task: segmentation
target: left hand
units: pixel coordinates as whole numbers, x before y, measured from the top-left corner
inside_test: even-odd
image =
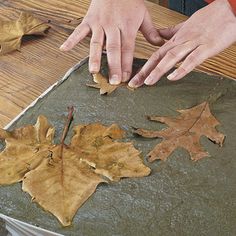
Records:
[[[152,85],[159,81],[161,77],[177,64],[178,62],[183,61],[179,68],[178,68],[166,78],[175,81],[182,78],[205,60],[210,57],[214,56],[228,47],[236,41],[236,18],[230,5],[227,0],[215,0],[215,1],[197,12],[184,22],[174,27],[161,30],[159,30],[160,35],[169,41],[167,42],[155,52],[153,54],[140,71],[134,77],[129,83],[129,87],[139,87],[144,84],[148,85]]]

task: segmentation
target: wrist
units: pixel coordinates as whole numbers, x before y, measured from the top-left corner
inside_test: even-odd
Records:
[[[232,12],[232,14],[233,12],[235,16],[236,14],[236,1],[234,0],[204,0],[208,3],[217,2],[220,4],[224,4],[222,5],[225,6],[229,8]]]

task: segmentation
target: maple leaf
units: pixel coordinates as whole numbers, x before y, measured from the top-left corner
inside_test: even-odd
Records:
[[[70,226],[73,217],[79,208],[94,192],[99,183],[106,182],[103,178],[96,174],[94,172],[92,168],[80,159],[79,155],[67,148],[63,148],[62,159],[60,155],[61,149],[60,145],[51,149],[52,157],[50,164],[46,159],[35,169],[27,173],[23,181],[22,189],[33,197],[33,201],[36,202],[46,210],[52,213],[59,219],[63,226]]]
[[[221,133],[217,131],[215,127],[220,124],[212,114],[211,114],[208,102],[203,102],[201,104],[186,110],[178,110],[178,112],[182,114],[176,117],[169,117],[149,116],[148,118],[149,120],[167,124],[169,127],[163,130],[159,131],[153,131],[141,129],[137,129],[133,132],[141,136],[149,138],[162,138],[164,139],[161,143],[157,144],[154,148],[148,155],[148,160],[151,162],[157,159],[166,160],[176,148],[181,147],[187,150],[190,154],[192,160],[196,161],[205,157],[209,156],[208,152],[204,151],[200,143],[200,137],[204,135],[213,142],[222,146],[225,136]]]
[[[34,126],[30,125],[11,131],[7,131],[0,129],[0,139],[5,141],[6,148],[0,153],[0,185],[6,185],[14,183],[21,181],[25,174],[26,173],[40,164],[43,158],[44,158],[51,154],[48,150],[48,146],[52,144],[55,130],[49,124],[47,120],[44,116],[39,116],[37,122]]]
[[[95,173],[97,173],[107,177],[108,178],[113,181],[117,181],[124,177],[139,177],[149,175],[150,169],[142,164],[142,160],[138,157],[140,156],[140,152],[134,148],[133,143],[126,143],[114,142],[113,139],[121,139],[124,135],[124,131],[120,129],[117,125],[113,125],[109,127],[106,127],[100,124],[92,124],[88,125],[80,126],[75,127],[75,134],[71,141],[71,145],[72,149],[77,150],[81,152],[81,159],[83,160],[91,166],[95,168]]]
[[[20,48],[22,37],[25,35],[45,35],[47,31],[50,27],[40,20],[35,18],[34,16],[28,13],[24,12],[22,12],[17,20],[11,21],[0,21],[0,55],[2,55],[10,52],[15,50],[19,50]]]
[[[95,73],[97,74],[92,74],[93,78],[93,82],[94,80],[95,84],[87,84],[87,86],[100,89],[100,93],[101,95],[108,94],[109,94],[116,90],[120,85],[112,85],[108,82],[107,78],[106,78],[100,73]]]
[[[101,73],[96,73],[98,74],[92,74],[93,78],[93,82],[94,80],[95,84],[85,84],[89,87],[91,87],[95,88],[100,89],[100,94],[103,95],[107,94],[108,95],[115,91],[118,87],[125,86],[129,89],[129,90],[134,91],[134,88],[129,87],[127,84],[128,83],[123,83],[116,85],[111,85],[108,81],[108,79],[104,77]]]
[[[74,128],[75,133],[69,145],[65,145],[64,141],[68,131],[70,123],[72,119],[73,110],[71,107],[63,133],[60,144],[57,145],[53,144],[54,129],[48,123],[46,118],[42,116],[39,117],[35,126],[28,126],[11,131],[0,130],[0,136],[6,143],[6,147],[0,154],[0,185],[9,184],[23,180],[23,190],[29,193],[35,201],[39,203],[44,209],[55,215],[64,226],[70,225],[74,215],[78,209],[93,193],[99,183],[106,182],[102,176],[106,176],[112,180],[118,181],[121,177],[139,177],[149,175],[150,169],[144,165],[140,157],[140,152],[134,148],[133,144],[114,141],[122,138],[125,133],[116,125],[112,125],[107,127],[100,124],[79,125]]]

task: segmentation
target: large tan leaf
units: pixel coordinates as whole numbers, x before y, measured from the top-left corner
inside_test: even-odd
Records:
[[[0,185],[6,185],[21,181],[24,175],[29,171],[34,168],[41,163],[42,159],[51,155],[47,147],[52,144],[54,135],[54,128],[51,127],[47,120],[44,116],[39,116],[37,122],[34,126],[30,125],[11,131],[0,130],[0,139],[5,140],[6,147],[0,154]]]
[[[23,11],[20,15],[18,20],[12,21],[0,21],[0,55],[11,52],[12,51],[20,49],[21,41],[23,36],[26,35],[45,35],[46,31],[49,29],[49,26],[44,23],[30,14]]]
[[[71,108],[68,117],[62,136],[60,145],[53,145],[54,130],[48,123],[45,117],[39,116],[37,123],[34,126],[30,125],[14,130],[10,132],[0,129],[0,138],[6,142],[6,147],[0,154],[0,185],[15,183],[23,179],[23,190],[29,193],[35,201],[39,203],[44,209],[55,215],[64,226],[70,225],[73,217],[78,209],[92,194],[96,189],[97,185],[102,182],[106,182],[102,177],[102,175],[117,181],[123,177],[139,177],[149,175],[150,169],[143,164],[140,158],[140,154],[131,143],[117,142],[113,140],[123,138],[125,133],[116,125],[112,125],[107,127],[100,124],[81,125],[75,126],[75,133],[69,146],[65,145],[64,142],[73,114],[73,108]]]
[[[113,125],[109,127],[104,126],[100,124],[91,124],[89,125],[79,126],[75,127],[75,134],[72,139],[71,148],[75,150],[79,150],[81,154],[80,158],[90,165],[95,168],[95,173],[97,173],[107,177],[108,178],[113,181],[117,181],[124,177],[137,177],[146,176],[150,174],[150,169],[144,165],[140,157],[140,152],[136,149],[134,147],[132,143],[122,143],[113,140],[123,138],[124,132],[117,125]]]
[[[39,203],[44,209],[54,214],[64,226],[70,225],[73,217],[79,208],[94,192],[98,184],[105,181],[98,175],[94,173],[93,169],[79,158],[79,155],[67,148],[63,147],[62,157],[60,156],[61,146],[56,146],[51,149],[52,155],[50,160],[45,159],[37,168],[27,173],[23,181],[23,190],[29,193],[33,197],[34,201]]]
[[[208,152],[204,151],[200,143],[200,137],[204,135],[213,142],[222,146],[225,136],[221,133],[217,131],[215,127],[220,124],[212,114],[211,114],[208,102],[204,102],[199,105],[185,110],[178,110],[181,114],[176,117],[169,117],[149,116],[148,119],[152,121],[155,121],[167,124],[169,127],[163,130],[159,131],[155,131],[140,129],[133,131],[138,135],[149,138],[162,138],[164,139],[161,143],[156,145],[154,149],[148,154],[149,158],[149,161],[153,161],[157,159],[166,160],[168,157],[176,148],[181,147],[187,150],[190,154],[192,160],[196,161],[202,158],[209,156]]]

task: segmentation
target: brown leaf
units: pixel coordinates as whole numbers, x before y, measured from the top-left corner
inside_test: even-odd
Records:
[[[81,206],[94,192],[98,184],[105,181],[98,175],[84,162],[80,160],[79,155],[67,148],[63,148],[63,158],[60,157],[60,146],[57,146],[52,149],[52,158],[51,162],[45,159],[36,169],[31,171],[26,174],[23,183],[22,189],[27,192],[33,197],[34,201],[38,203],[46,210],[54,214],[64,226],[70,225],[74,215]]]
[[[106,78],[100,73],[96,73],[98,74],[92,74],[93,78],[93,79],[96,84],[87,84],[87,86],[100,89],[100,93],[101,95],[108,94],[109,94],[116,90],[120,85],[112,85],[108,82],[107,78]]]
[[[25,174],[26,173],[40,164],[43,158],[47,157],[50,153],[48,150],[48,146],[52,144],[54,135],[54,129],[49,124],[47,120],[44,116],[39,116],[37,122],[34,126],[30,125],[8,132],[9,131],[0,130],[0,139],[5,140],[6,147],[0,154],[0,185],[6,185],[21,181]]]
[[[12,21],[0,21],[0,55],[2,55],[10,52],[15,50],[19,50],[20,48],[22,37],[25,35],[45,35],[47,30],[49,29],[49,26],[40,20],[35,18],[34,17],[34,16],[28,13],[24,12],[22,12],[19,17],[19,19]]]
[[[140,157],[140,152],[134,148],[133,143],[126,143],[116,142],[112,139],[119,139],[123,137],[125,133],[117,125],[113,125],[109,127],[106,127],[100,124],[91,124],[87,126],[77,126],[75,129],[75,134],[71,142],[71,146],[74,150],[78,150],[82,153],[80,158],[90,165],[95,168],[95,173],[97,173],[107,177],[108,178],[113,181],[119,181],[123,177],[137,177],[146,176],[150,174],[150,169],[144,165]]]
[[[200,137],[204,135],[213,142],[222,146],[225,136],[221,133],[217,131],[215,127],[220,124],[212,114],[211,114],[208,102],[203,102],[201,104],[186,110],[179,110],[180,115],[175,118],[171,117],[167,117],[151,116],[148,117],[149,120],[164,123],[170,127],[160,131],[150,131],[142,129],[138,129],[134,132],[139,135],[144,137],[151,138],[162,138],[164,139],[161,143],[156,145],[154,149],[148,154],[149,158],[149,161],[153,161],[157,159],[166,160],[176,148],[181,147],[187,150],[190,154],[192,160],[196,161],[202,158],[209,156],[208,152],[204,151],[200,143]]]
[[[96,189],[97,185],[102,182],[107,182],[100,176],[104,176],[116,181],[123,177],[139,177],[149,175],[150,169],[143,164],[140,158],[140,154],[131,143],[123,143],[114,140],[123,138],[125,133],[117,125],[105,126],[99,124],[81,125],[75,126],[75,132],[70,145],[65,145],[64,141],[73,113],[73,109],[71,109],[63,133],[60,145],[53,145],[54,130],[48,123],[46,118],[42,116],[39,117],[36,125],[32,126],[31,125],[8,132],[0,129],[0,138],[6,141],[6,147],[0,154],[0,185],[15,183],[23,179],[23,190],[29,193],[35,201],[39,203],[44,209],[55,215],[64,226],[70,225],[73,217],[78,209],[92,194]]]

